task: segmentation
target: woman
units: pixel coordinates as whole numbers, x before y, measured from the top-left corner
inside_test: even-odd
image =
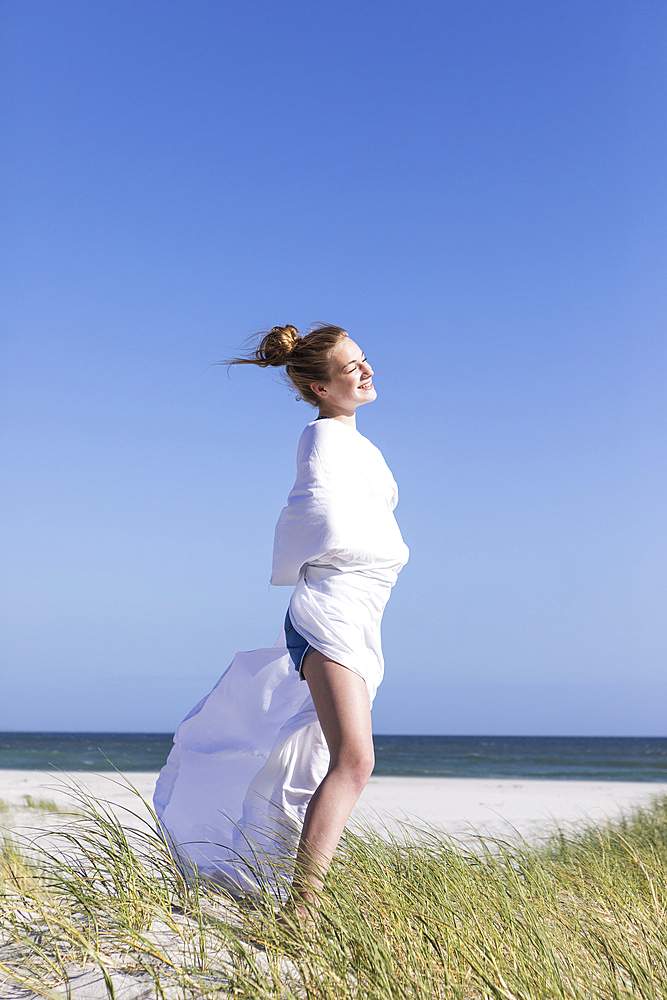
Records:
[[[300,397],[319,409],[318,418],[306,426],[298,446],[296,482],[276,527],[271,584],[294,586],[282,635],[273,649],[239,653],[212,692],[190,714],[176,732],[174,749],[161,773],[155,793],[156,812],[179,858],[236,894],[252,892],[288,858],[294,869],[288,908],[297,919],[307,921],[348,818],[372,771],[374,763],[370,709],[384,670],[379,630],[384,607],[408,552],[392,513],[397,501],[396,485],[379,450],[356,431],[356,409],[376,398],[372,370],[362,351],[341,327],[319,326],[302,338],[293,326],[273,327],[250,357],[234,359],[231,363],[283,367]],[[294,863],[294,843],[301,832]]]

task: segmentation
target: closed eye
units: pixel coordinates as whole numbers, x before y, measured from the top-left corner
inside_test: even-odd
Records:
[[[361,362],[351,362],[350,364],[355,367],[349,367],[345,370],[347,373],[351,373],[359,367],[359,363],[366,363],[368,359],[364,356],[361,360]]]

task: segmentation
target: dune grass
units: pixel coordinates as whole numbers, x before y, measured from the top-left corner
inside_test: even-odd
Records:
[[[370,832],[346,836],[329,875],[316,930],[297,942],[279,929],[269,896],[252,909],[223,899],[209,888],[186,881],[159,838],[138,820],[121,824],[109,807],[79,791],[78,810],[85,815],[24,849],[8,839],[1,854],[2,968],[9,979],[50,997],[76,968],[100,968],[112,997],[118,971],[144,981],[157,998],[219,998],[339,1000],[345,998],[379,1000],[492,998],[496,1000],[620,1000],[635,997],[657,1000],[667,996],[666,872],[667,868],[667,796],[609,828],[588,827],[573,835],[558,831],[541,845],[479,841],[465,848],[433,831],[405,830],[405,840]]]
[[[23,796],[23,805],[27,808],[44,812],[48,812],[62,814],[69,814],[70,810],[64,808],[51,799],[39,798],[35,798],[31,795],[27,794]]]
[[[27,809],[33,811],[52,813],[64,815],[74,815],[77,813],[69,808],[58,804],[53,799],[36,798],[29,794],[25,794],[18,802],[8,802],[0,798],[0,814],[4,814]]]

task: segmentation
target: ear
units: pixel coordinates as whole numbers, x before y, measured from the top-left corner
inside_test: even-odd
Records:
[[[314,393],[318,396],[322,398],[328,396],[328,391],[325,386],[321,383],[311,383],[310,387]]]

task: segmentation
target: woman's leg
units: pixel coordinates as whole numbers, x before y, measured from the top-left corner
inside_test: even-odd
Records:
[[[330,753],[330,766],[326,776],[312,797],[306,813],[297,855],[290,905],[306,918],[308,905],[316,904],[325,875],[351,812],[372,773],[374,762],[370,709],[366,683],[359,675],[315,651],[309,654],[303,665],[303,670]]]

